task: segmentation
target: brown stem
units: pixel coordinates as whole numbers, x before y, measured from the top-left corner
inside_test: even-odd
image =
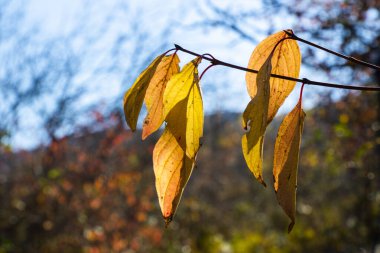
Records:
[[[280,75],[275,74],[271,74],[271,77],[287,80],[293,81],[310,85],[322,86],[332,88],[367,91],[380,91],[380,87],[370,86],[364,86],[346,85],[331,83],[321,82],[309,80],[305,78],[301,79]],[[214,65],[220,65],[240,70],[257,74],[258,70],[246,68],[226,62],[217,59],[213,57],[210,57],[206,55],[202,55],[192,51],[186,49],[176,44],[175,43],[175,48],[178,50],[195,56],[202,57],[202,59],[209,61]]]
[[[326,48],[311,42],[304,39],[300,38],[293,33],[290,32],[286,30],[283,31],[288,35],[289,35],[289,38],[302,42],[311,46],[322,50],[339,57],[347,60],[348,61],[374,69],[378,71],[380,71],[380,66],[363,61],[350,56],[345,56],[347,55],[342,54]]]

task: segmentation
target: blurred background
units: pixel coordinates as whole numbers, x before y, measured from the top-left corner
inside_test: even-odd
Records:
[[[265,189],[255,180],[245,165],[240,146],[241,135],[240,116],[249,100],[244,81],[246,73],[222,67],[214,67],[201,79],[206,113],[204,139],[197,163],[172,224],[165,230],[155,191],[151,155],[159,133],[142,142],[140,130],[132,134],[125,124],[122,113],[122,97],[137,76],[154,57],[177,44],[200,53],[210,53],[222,60],[246,67],[251,53],[260,40],[277,31],[290,28],[299,36],[331,49],[380,65],[380,0],[354,1],[294,0],[222,1],[212,0],[190,1],[65,0],[0,0],[0,252],[185,252],[380,252],[380,92],[353,92],[306,86],[304,95],[306,118],[300,157],[297,197],[297,222],[291,234],[286,232],[289,221],[278,204],[272,187]],[[303,58],[300,78],[356,85],[380,85],[380,74],[300,44]],[[270,127],[266,137],[264,173],[266,181],[270,182],[274,141],[281,119],[297,101],[299,84]],[[180,53],[181,65],[192,58]]]

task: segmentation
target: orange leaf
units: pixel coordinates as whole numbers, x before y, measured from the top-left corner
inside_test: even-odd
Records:
[[[163,96],[165,88],[167,83],[171,77],[179,72],[179,59],[176,53],[165,57],[164,57],[158,66],[151,80],[144,99],[147,109],[147,114],[144,120],[143,126],[142,137],[143,140],[152,133],[156,131],[162,124],[164,120],[164,113]]]
[[[284,119],[280,126],[276,140],[274,152],[274,166],[273,170],[274,182],[274,187],[278,201],[285,212],[291,220],[291,223],[288,228],[289,233],[295,224],[296,200],[297,176],[299,152],[305,114],[301,107],[300,101],[296,106]]]
[[[272,61],[272,74],[276,74],[298,78],[301,64],[301,54],[297,43],[298,42],[292,39],[283,39],[290,36],[283,31],[271,35],[264,40],[256,47],[251,56],[249,61],[248,68],[259,70],[269,56],[271,54],[277,43],[279,43],[273,53]],[[288,96],[294,88],[296,82],[277,78],[270,78],[270,95],[271,93],[268,112],[268,123],[272,121],[278,110]],[[252,97],[256,96],[258,86],[255,73],[247,72],[246,77],[247,87],[249,95]],[[289,30],[287,31],[291,32],[293,31]]]
[[[124,112],[126,121],[132,131],[136,130],[137,121],[148,86],[155,72],[157,67],[161,61],[164,55],[160,55],[154,59],[152,63],[140,74],[133,84],[129,90],[125,93],[123,103]]]
[[[191,159],[186,156],[186,124],[180,124],[178,127],[175,123],[177,120],[182,121],[186,121],[187,98],[173,107],[167,118],[168,123],[163,134],[160,138],[155,146],[153,153],[153,162],[156,181],[156,188],[162,213],[167,224],[171,221],[179,203],[183,191],[194,167],[195,159]]]

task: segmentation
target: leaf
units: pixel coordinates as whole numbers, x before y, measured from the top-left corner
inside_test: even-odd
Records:
[[[291,222],[288,228],[288,232],[291,231],[295,223],[296,201],[297,175],[300,145],[305,115],[304,111],[302,110],[300,101],[296,106],[284,119],[279,128],[275,144],[274,155],[274,166],[273,170],[274,182],[274,187],[278,202],[291,220]]]
[[[194,160],[189,159],[185,154],[184,150],[177,141],[170,129],[166,129],[154,148],[153,156],[154,170],[156,180],[156,188],[162,213],[167,224],[172,220],[180,200],[182,193],[194,166]]]
[[[182,100],[175,97],[171,98],[176,102],[169,111],[165,119],[167,123],[163,134],[160,138],[155,147],[153,153],[153,162],[156,180],[156,188],[162,213],[167,225],[172,220],[178,205],[184,189],[194,167],[196,156],[200,147],[200,139],[203,134],[203,123],[204,119],[203,108],[203,104],[199,85],[198,72],[197,67],[193,64],[200,61],[196,60],[185,66],[182,72],[176,75],[176,83],[172,83],[173,87],[171,87],[172,92],[177,93],[185,93],[186,95]],[[186,88],[177,92],[179,90],[173,86],[189,86],[188,92],[184,92]],[[171,92],[165,95],[171,96]]]
[[[168,123],[163,134],[160,138],[155,146],[153,153],[153,162],[156,181],[156,188],[162,213],[167,225],[172,220],[187,182],[190,176],[195,163],[195,158],[191,159],[186,156],[186,119],[187,115],[188,99],[185,99],[180,102],[172,109],[167,118]]]
[[[179,59],[176,53],[165,57],[164,57],[157,67],[153,77],[152,78],[146,91],[145,99],[144,99],[147,109],[147,114],[144,120],[143,126],[142,137],[143,140],[158,129],[162,124],[164,120],[163,103],[163,94],[166,87],[167,83],[173,75],[179,73]]]
[[[199,82],[198,77],[198,72],[197,68],[199,63],[200,63],[202,58],[198,57],[193,60],[184,66],[181,72],[173,76],[172,77],[167,84],[165,89],[163,98],[164,100],[164,114],[165,118],[173,107],[179,102],[184,99],[188,96],[193,84]]]
[[[204,119],[203,110],[203,105],[200,88],[198,82],[198,78],[195,78],[196,82],[193,85],[191,89],[188,97],[187,110],[187,114],[186,137],[186,155],[190,158],[195,158],[200,146],[200,139],[203,135],[203,123]]]
[[[301,64],[301,54],[297,43],[298,42],[292,39],[286,39],[279,43],[273,53],[272,62],[272,74],[275,74],[298,78]],[[270,83],[270,91],[271,95],[269,104],[268,117],[268,123],[272,121],[278,110],[288,96],[294,88],[296,82],[277,78],[271,78]],[[264,40],[256,47],[251,56],[249,61],[248,68],[255,69],[260,69],[261,67],[272,52],[276,44],[284,38],[290,37],[283,31],[271,35]],[[247,87],[249,95],[253,98],[256,94],[258,89],[258,85],[256,81],[256,73],[247,72],[246,77]],[[287,31],[291,32],[293,31],[289,30]]]
[[[242,136],[242,148],[244,157],[249,168],[260,183],[266,186],[262,176],[263,145],[263,140],[267,124],[267,120],[269,101],[270,93],[269,84],[271,69],[271,61],[272,55],[270,55],[267,60],[260,69],[257,75],[257,81],[258,89],[257,94],[249,103],[243,114],[243,126],[246,130],[249,125],[249,131]]]
[[[137,121],[148,86],[156,70],[164,55],[161,55],[156,58],[153,61],[138,77],[133,84],[129,90],[125,93],[123,103],[125,118],[128,125],[132,131],[136,130]]]

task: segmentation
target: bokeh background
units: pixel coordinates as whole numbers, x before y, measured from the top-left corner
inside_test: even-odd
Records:
[[[222,67],[213,67],[202,80],[202,86],[206,113],[205,136],[196,167],[188,184],[174,220],[165,230],[155,192],[151,156],[158,133],[142,143],[140,130],[132,134],[123,121],[122,97],[137,76],[155,56],[176,44],[201,53],[210,53],[222,60],[245,66],[254,47],[266,36],[279,30],[291,28],[299,36],[342,53],[380,65],[380,2],[376,0],[351,1],[297,0],[220,1],[214,0],[187,1],[57,0],[0,0],[0,252],[215,252],[380,252],[380,92],[353,92],[306,86],[304,96],[307,117],[302,140],[297,197],[297,222],[291,234],[286,232],[289,221],[277,203],[272,186],[265,189],[256,182],[246,166],[240,150],[240,139],[243,132],[240,123],[240,114],[250,99],[246,91],[243,72]],[[300,43],[303,59],[301,78],[357,85],[380,85],[380,73],[352,64]],[[283,116],[296,102],[299,89],[298,85],[270,127],[265,142],[265,179],[270,183],[274,139]],[[180,54],[181,65],[192,58],[187,55]]]

